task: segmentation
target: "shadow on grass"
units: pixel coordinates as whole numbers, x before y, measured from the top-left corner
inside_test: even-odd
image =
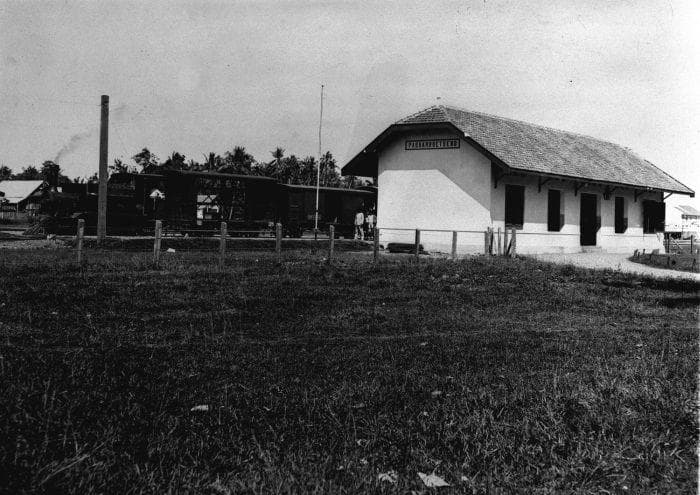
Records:
[[[660,299],[660,303],[664,306],[668,308],[687,308],[700,307],[700,297],[697,296],[693,297],[686,297],[664,298]]]

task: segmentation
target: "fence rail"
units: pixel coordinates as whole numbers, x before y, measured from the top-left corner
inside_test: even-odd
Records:
[[[469,230],[382,228],[374,227],[372,231],[372,240],[373,262],[379,262],[380,242],[380,235],[382,231],[398,231],[411,232],[413,236],[411,252],[417,260],[424,251],[421,244],[421,233],[451,233],[451,246],[450,255],[452,259],[457,259],[458,253],[458,234],[476,234],[484,236],[484,254],[491,255],[501,255],[515,257],[517,234],[516,229],[495,229],[489,228],[485,231]],[[224,267],[227,253],[229,249],[228,241],[235,238],[231,235],[243,232],[257,233],[261,231],[229,231],[227,222],[221,222],[219,230],[199,231],[210,235],[195,238],[204,240],[217,241],[217,250],[218,264],[220,268]],[[167,235],[160,220],[156,220],[152,236],[140,236],[136,239],[147,242],[152,238],[153,246],[153,255],[152,259],[154,266],[158,266],[161,260],[163,241],[169,242],[175,239],[181,239],[185,236],[171,236]],[[85,221],[79,219],[75,241],[77,263],[82,264],[85,260]],[[327,242],[327,260],[331,262],[336,254],[336,235],[334,226],[330,225],[327,239],[315,237],[314,247]],[[274,251],[278,263],[282,263],[283,225],[277,222],[274,227]],[[265,238],[272,240],[272,235]]]
[[[686,253],[691,254],[697,254],[699,250],[698,241],[692,236],[688,239],[671,239],[670,236],[665,239],[664,243],[667,253],[671,253],[682,254]]]

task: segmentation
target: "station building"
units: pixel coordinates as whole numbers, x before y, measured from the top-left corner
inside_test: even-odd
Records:
[[[378,189],[377,217],[381,243],[413,241],[415,229],[421,229],[421,242],[426,250],[450,252],[453,231],[458,231],[458,249],[460,254],[484,252],[484,230],[516,229],[518,253],[578,252],[592,250],[632,253],[636,248],[663,252],[664,200],[671,194],[694,195],[694,191],[625,147],[583,135],[443,105],[432,107],[405,118],[388,127],[342,168],[343,175],[376,177]]]

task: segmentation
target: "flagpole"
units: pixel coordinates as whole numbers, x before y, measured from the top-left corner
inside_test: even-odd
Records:
[[[314,231],[316,236],[318,230],[319,204],[320,173],[321,169],[322,149],[321,141],[322,135],[322,127],[323,105],[323,94],[324,86],[322,83],[321,88],[320,115],[319,126],[319,147],[318,154],[319,158],[317,171],[316,190],[315,217],[315,224]]]

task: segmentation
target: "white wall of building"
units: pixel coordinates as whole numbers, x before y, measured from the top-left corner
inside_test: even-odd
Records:
[[[504,229],[505,201],[505,184],[521,185],[525,187],[524,214],[523,229],[517,231],[517,251],[524,254],[531,253],[573,253],[582,251],[580,240],[580,209],[581,193],[596,195],[598,214],[601,218],[601,226],[596,235],[596,246],[607,252],[620,253],[633,253],[635,249],[658,250],[663,253],[663,234],[644,234],[642,201],[647,200],[661,201],[661,193],[644,193],[635,203],[633,190],[617,189],[612,192],[608,200],[604,199],[604,186],[585,186],[576,193],[572,181],[549,181],[541,187],[541,192],[538,192],[538,179],[530,177],[504,177],[492,192],[492,205],[493,227]],[[565,223],[559,232],[549,232],[547,223],[548,189],[560,190]],[[614,209],[616,196],[624,196],[628,227],[625,233],[615,233]]]
[[[475,231],[474,233],[460,233],[458,241],[462,250],[483,250],[483,232],[491,223],[491,162],[462,139],[458,149],[405,150],[405,139],[429,139],[452,138],[456,137],[445,132],[417,134],[393,139],[379,154],[378,185],[378,227],[382,230],[379,242],[414,242],[414,232],[393,229],[422,229],[421,241],[426,249],[450,251],[452,232],[426,232],[431,229]]]
[[[667,202],[666,208],[665,229],[668,232],[679,233],[684,240],[693,236],[700,239],[700,218],[694,216],[683,214],[680,205],[689,205],[700,209],[700,205],[696,200],[683,196],[676,197],[672,196]]]
[[[405,139],[431,139],[456,137],[444,133],[425,133],[395,137],[380,152],[378,162],[378,226],[381,230],[380,242],[385,245],[390,242],[414,243],[415,229],[421,229],[421,242],[427,251],[450,252],[453,230],[470,232],[458,233],[458,252],[462,254],[484,253],[484,232],[487,227],[504,230],[505,202],[505,184],[524,185],[524,224],[522,230],[517,230],[517,253],[569,253],[583,251],[580,242],[580,209],[581,193],[596,194],[601,226],[597,234],[597,246],[608,252],[632,253],[635,249],[651,251],[656,248],[663,252],[663,234],[643,234],[643,216],[642,203],[644,199],[662,200],[660,193],[644,193],[635,203],[633,190],[615,189],[608,200],[603,199],[604,188],[599,186],[585,186],[575,196],[573,181],[549,181],[538,190],[538,178],[505,176],[495,185],[490,160],[461,138],[459,149],[405,150]],[[547,220],[548,192],[549,188],[560,190],[565,223],[560,232],[547,232]],[[617,234],[614,230],[614,208],[616,195],[625,197],[626,212],[628,227],[625,233]],[[429,232],[429,230],[443,230],[446,232]]]

